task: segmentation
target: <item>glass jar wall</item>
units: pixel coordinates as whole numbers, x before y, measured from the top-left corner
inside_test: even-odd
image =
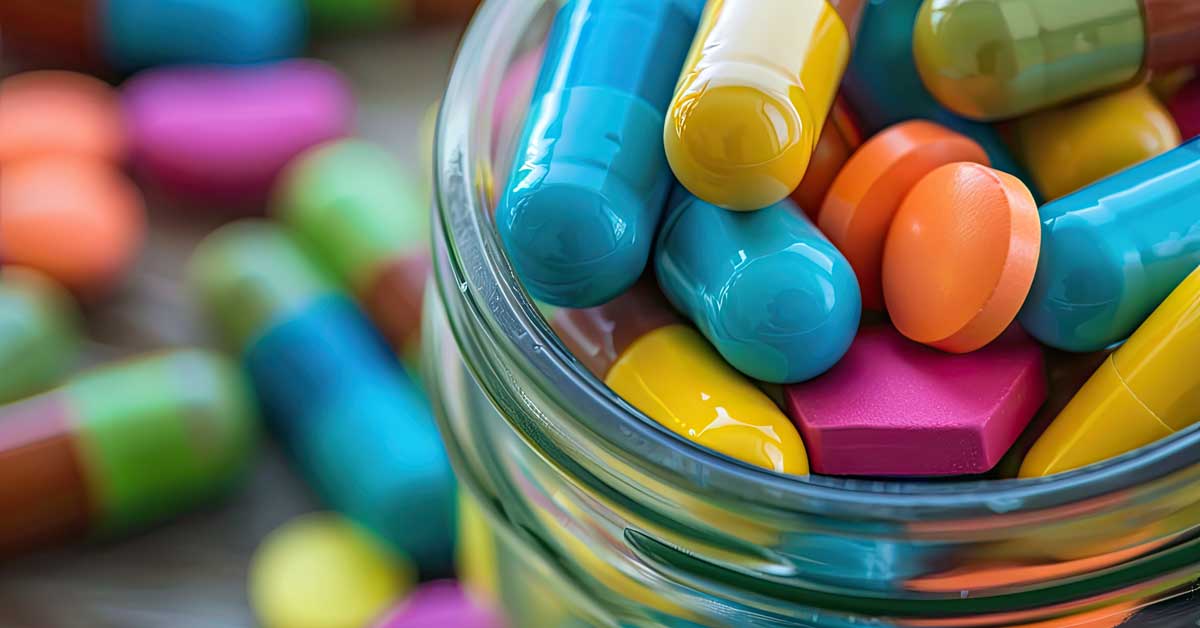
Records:
[[[517,626],[1161,626],[1192,625],[1200,616],[1187,595],[1200,572],[1200,433],[1196,429],[1104,464],[1040,480],[893,482],[777,475],[697,447],[643,416],[609,391],[566,352],[515,278],[491,223],[494,189],[502,183],[518,124],[492,129],[493,112],[506,71],[523,52],[537,46],[558,3],[548,0],[491,0],[479,12],[462,44],[440,117],[435,158],[435,279],[425,317],[425,373],[456,470],[495,528],[498,589]]]

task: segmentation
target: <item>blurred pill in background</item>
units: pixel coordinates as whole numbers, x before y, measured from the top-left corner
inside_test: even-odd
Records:
[[[462,23],[472,16],[481,0],[306,0],[311,22],[319,29],[330,31],[350,31],[363,29],[378,28],[382,25],[403,23],[410,24]]]
[[[325,504],[374,532],[399,552],[413,559],[423,577],[446,575],[452,570],[455,508],[455,481],[427,399],[362,313],[283,228],[264,220],[245,220],[222,227],[199,244],[189,266],[190,281],[216,328],[240,357],[254,385],[266,422],[285,446],[299,470]]]
[[[1197,76],[1196,70],[1194,66],[1178,68],[1172,71],[1155,73],[1150,79],[1148,84],[1154,95],[1164,102],[1168,102],[1185,85]]]
[[[471,597],[456,581],[441,580],[423,584],[380,621],[375,624],[375,628],[442,628],[452,626],[456,628],[503,628],[507,625],[499,613],[482,605]]]
[[[839,96],[835,100],[828,119],[819,136],[804,177],[795,190],[791,193],[790,197],[815,223],[827,193],[837,175],[852,153],[859,148],[863,140],[858,124],[846,100]]]
[[[126,155],[126,141],[119,100],[115,89],[96,78],[83,74],[61,71],[32,71],[9,76],[0,81],[0,164],[9,164],[19,159],[65,154],[96,158],[114,163],[121,163]]]
[[[1200,135],[1200,79],[1193,79],[1180,89],[1169,101],[1169,109],[1178,127],[1183,139],[1190,139]]]
[[[156,523],[221,496],[237,486],[256,447],[258,424],[251,393],[235,366],[221,357],[201,351],[184,350],[158,354],[102,367],[77,376],[58,388],[0,408],[0,504],[0,554],[12,554],[85,536],[100,537],[128,532]]]
[[[251,604],[263,628],[362,628],[380,617],[415,584],[414,568],[358,525],[335,513],[311,513],[291,520],[273,531],[262,541],[251,560],[248,589]],[[445,626],[460,625],[452,622]]]
[[[672,304],[687,316],[730,364],[750,377],[774,383],[791,383],[811,378],[830,368],[848,349],[860,321],[861,301],[857,280],[848,261],[789,199],[755,212],[730,212],[697,198],[679,185],[668,204],[655,255],[655,267],[660,287]]]
[[[864,309],[881,310],[884,306],[881,273],[885,241],[893,219],[905,198],[918,181],[934,169],[950,163],[967,161],[988,164],[988,158],[982,147],[967,137],[929,121],[911,120],[888,127],[867,140],[849,159],[833,181],[819,214],[818,223],[822,231],[845,256],[853,268],[859,284]]]
[[[1144,84],[1103,95],[1071,105],[1039,111],[1013,122],[1014,148],[1046,198],[1053,200],[1109,175],[1174,148],[1180,144],[1180,133],[1167,110]]]
[[[119,71],[129,71],[157,65],[184,63],[213,63],[244,64],[297,56],[306,43],[306,18],[303,3],[296,0],[83,0],[4,0],[0,5],[0,28],[7,48],[41,58],[96,67],[107,66]]]
[[[471,595],[494,607],[498,607],[500,600],[500,592],[496,540],[482,507],[469,491],[460,487],[458,494],[458,513],[456,536],[456,573],[463,587],[469,590]]]
[[[961,355],[948,354],[914,343],[887,324],[862,328],[845,358],[824,375],[805,383],[785,387],[789,411],[804,437],[816,472],[835,475],[920,476],[975,474],[992,470],[1023,430],[1047,396],[1041,348],[1015,325],[997,341],[978,351]]]
[[[1042,236],[1041,255],[1030,293],[1020,315],[1021,325],[1039,341],[1054,348],[1077,352],[1098,351],[1125,339],[1200,262],[1200,166],[1200,137],[1103,179],[1039,208]]]
[[[547,40],[545,56],[523,132],[517,146],[513,169],[496,210],[496,226],[510,261],[527,291],[538,300],[565,307],[587,307],[601,304],[621,294],[640,277],[648,261],[654,237],[673,178],[663,150],[662,135],[665,112],[701,13],[702,0],[572,0],[558,11]]]
[[[352,139],[323,144],[299,156],[287,169],[276,192],[272,212],[356,298],[396,351],[413,365],[419,350],[419,331],[425,285],[431,270],[429,254],[430,230],[428,204],[424,203],[418,185],[410,178],[403,165],[384,148],[362,140]]]
[[[0,260],[5,264],[20,264],[40,270],[85,299],[99,298],[115,288],[139,254],[145,237],[145,210],[140,192],[120,171],[110,164],[90,158],[54,156],[3,164],[3,183],[0,187]]]
[[[303,59],[245,67],[195,66],[149,70],[131,78],[122,88],[135,170],[149,185],[186,202],[261,212],[276,177],[293,157],[318,143],[348,135],[354,126],[355,104],[348,85],[337,70],[321,61]]]
[[[16,266],[7,266],[0,269],[0,375],[0,403],[7,403],[48,388],[61,381],[80,353],[81,336],[79,314],[70,295],[52,280],[34,270]]]
[[[882,277],[885,305],[897,329],[910,339],[951,353],[964,353],[980,349],[1001,335],[1015,319],[1029,291],[1038,261],[1041,236],[1037,206],[1025,185],[1016,177],[976,163],[961,162],[944,165],[924,176],[906,196],[889,229],[884,250]]]

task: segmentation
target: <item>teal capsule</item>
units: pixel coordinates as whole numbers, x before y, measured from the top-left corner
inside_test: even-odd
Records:
[[[49,388],[61,380],[78,356],[80,341],[78,313],[70,295],[50,279],[33,270],[12,266],[0,270],[0,405]]]

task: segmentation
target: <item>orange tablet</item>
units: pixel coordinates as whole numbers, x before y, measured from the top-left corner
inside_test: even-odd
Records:
[[[854,117],[844,99],[839,95],[835,100],[834,105],[819,137],[805,174],[798,187],[789,196],[812,220],[816,221],[824,199],[834,180],[850,156],[862,143],[861,135]]]
[[[961,353],[981,348],[999,336],[1016,316],[1030,289],[1039,254],[1041,233],[1037,206],[1028,188],[1018,178],[979,164],[962,162],[941,166],[921,179],[904,200],[891,225],[884,250],[882,277],[886,307],[897,329],[908,338],[948,352]]]
[[[126,147],[119,99],[114,89],[98,79],[82,74],[63,71],[35,71],[13,75],[0,82],[0,163],[9,163],[17,159],[59,154],[71,154],[99,158],[116,162],[123,159]]]
[[[824,200],[818,220],[819,227],[849,260],[859,281],[864,309],[878,310],[883,307],[880,268],[885,238],[894,215],[905,196],[922,177],[940,166],[955,162],[989,163],[985,151],[970,138],[928,121],[913,120],[896,124],[874,135],[852,155],[838,174]]]
[[[145,211],[139,191],[119,170],[104,161],[77,157],[55,156],[3,164],[3,183],[0,187],[0,260],[41,270],[83,297],[98,296],[109,289],[119,280],[138,254],[145,233]]]

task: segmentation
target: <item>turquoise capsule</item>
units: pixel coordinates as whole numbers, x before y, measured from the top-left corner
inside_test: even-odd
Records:
[[[497,228],[512,263],[527,290],[538,299],[554,305],[590,308],[622,294],[643,272],[672,179],[661,138],[665,112],[699,20],[701,0],[572,0],[558,12],[546,45],[546,51],[512,173],[496,212]]]
[[[1200,137],[1174,149],[1101,180],[1046,205],[1039,210],[1042,226],[1042,247],[1033,286],[1018,319],[1027,331],[1044,344],[1067,351],[1094,352],[1127,338],[1167,295],[1200,264]]]
[[[660,287],[675,306],[690,318],[730,364],[753,378],[774,383],[792,383],[806,380],[825,372],[844,355],[853,340],[861,314],[861,299],[857,280],[847,260],[789,199],[755,212],[730,212],[699,199],[679,186],[672,197],[660,236],[655,261]]]

